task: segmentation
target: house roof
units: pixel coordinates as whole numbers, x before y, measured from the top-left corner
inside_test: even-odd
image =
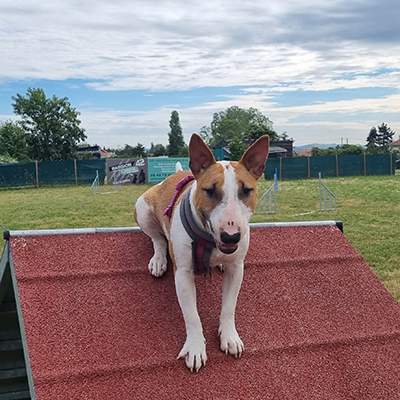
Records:
[[[312,153],[312,149],[310,148],[306,148],[308,149],[299,150],[301,151],[296,151],[297,154],[303,156],[311,156]]]
[[[147,264],[153,252],[149,238],[140,231],[32,236],[24,233],[10,237],[12,262],[15,272],[36,396],[39,400],[78,399],[84,394],[86,399],[148,399],[227,398],[300,399],[322,398],[337,399],[391,399],[400,398],[400,307],[338,228],[331,225],[251,228],[250,248],[245,263],[245,275],[237,306],[236,325],[245,345],[244,355],[238,360],[219,351],[218,326],[221,297],[221,272],[214,270],[212,280],[196,276],[198,306],[207,342],[209,362],[198,374],[190,374],[182,360],[175,360],[186,338],[183,320],[176,297],[171,267],[162,278],[154,278],[148,273]]]
[[[269,153],[285,153],[288,151],[285,148],[277,146],[271,146],[269,149]]]
[[[400,137],[399,139],[389,144],[389,146],[400,146]]]

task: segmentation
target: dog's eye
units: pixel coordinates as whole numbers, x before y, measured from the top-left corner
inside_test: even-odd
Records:
[[[248,188],[244,186],[243,185],[242,191],[244,196],[247,197],[250,195],[253,190],[253,188]]]
[[[204,190],[206,194],[209,198],[215,198],[217,194],[215,183],[212,187],[206,188]]]

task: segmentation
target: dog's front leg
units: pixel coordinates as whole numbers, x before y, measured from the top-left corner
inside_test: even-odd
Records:
[[[196,302],[196,291],[193,271],[178,267],[175,276],[175,281],[177,296],[184,318],[186,329],[186,340],[184,345],[177,358],[185,358],[186,364],[191,371],[198,371],[201,367],[206,365],[207,358],[205,340],[199,315],[198,314]]]
[[[222,307],[220,317],[220,325],[219,329],[220,339],[220,347],[223,352],[231,354],[236,357],[240,357],[244,349],[243,343],[238,334],[235,325],[235,311],[239,292],[243,278],[244,265],[242,264],[233,264],[225,266],[222,288]]]

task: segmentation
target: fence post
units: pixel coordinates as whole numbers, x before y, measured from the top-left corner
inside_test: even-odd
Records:
[[[393,175],[393,154],[391,153],[389,154],[390,160],[390,175]]]
[[[35,161],[36,177],[36,185],[38,189],[39,187],[39,174],[38,165],[38,161]]]
[[[75,178],[75,182],[76,186],[78,186],[78,182],[77,169],[77,163],[75,158],[74,160],[74,168]]]
[[[366,158],[366,154],[364,153],[364,175],[365,176],[367,175],[367,171]]]
[[[308,179],[312,178],[311,177],[310,165],[310,161],[311,157],[309,155],[308,157]]]
[[[335,155],[336,159],[336,176],[339,177],[339,167],[338,160],[338,156],[337,154]]]

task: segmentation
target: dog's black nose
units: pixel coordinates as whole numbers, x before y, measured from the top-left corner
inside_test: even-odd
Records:
[[[229,234],[225,231],[224,230],[221,234],[221,241],[225,244],[235,244],[239,242],[240,238],[240,232],[238,232],[234,234],[231,235]]]

